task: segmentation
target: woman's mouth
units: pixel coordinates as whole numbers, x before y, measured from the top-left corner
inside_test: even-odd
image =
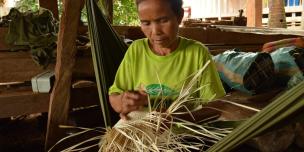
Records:
[[[164,43],[165,41],[165,39],[157,39],[153,41],[156,43]]]

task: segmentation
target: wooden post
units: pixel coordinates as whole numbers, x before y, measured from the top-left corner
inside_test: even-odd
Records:
[[[217,3],[217,7],[218,11],[217,9],[218,13],[218,20],[221,20],[222,16],[221,4],[221,0],[218,0]]]
[[[53,14],[54,18],[58,19],[57,20],[59,19],[58,10],[58,1],[56,0],[39,0],[39,6],[50,10]]]
[[[63,131],[59,127],[59,125],[63,125],[67,123],[70,95],[72,72],[75,63],[76,47],[76,42],[77,30],[79,25],[79,21],[81,9],[84,3],[84,0],[63,0],[63,11],[60,22],[60,26],[58,38],[57,49],[57,54],[55,70],[55,84],[51,94],[50,101],[48,120],[47,132],[46,137],[46,149],[50,148],[60,139],[64,136]]]
[[[247,0],[246,14],[247,18],[247,26],[250,27],[261,27],[262,25],[262,0]]]
[[[269,9],[268,26],[270,28],[286,28],[287,26],[286,21],[285,8],[284,1],[282,0],[269,0]]]
[[[0,0],[0,7],[4,7],[2,6],[6,3],[5,2],[4,0]]]
[[[301,29],[304,30],[304,1],[302,1],[302,16],[301,25]]]

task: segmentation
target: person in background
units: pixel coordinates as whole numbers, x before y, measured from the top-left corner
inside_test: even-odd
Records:
[[[109,88],[109,97],[110,103],[114,110],[119,113],[122,119],[127,119],[127,114],[132,111],[138,110],[148,104],[148,95],[150,99],[160,97],[173,98],[177,97],[185,81],[187,82],[190,76],[194,74],[205,65],[206,62],[211,61],[201,76],[196,87],[205,86],[200,92],[199,97],[207,101],[211,99],[222,97],[225,93],[214,63],[213,64],[212,58],[207,49],[204,45],[197,41],[178,36],[178,30],[183,18],[184,11],[182,7],[182,0],[136,0],[136,3],[142,32],[145,34],[146,38],[135,40],[129,47],[117,71],[113,85]]]

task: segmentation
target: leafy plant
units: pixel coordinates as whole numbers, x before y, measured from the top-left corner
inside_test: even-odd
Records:
[[[16,2],[16,7],[19,11],[23,12],[30,11],[28,10],[33,11],[38,11],[39,7],[39,5],[38,0],[20,0]]]
[[[134,25],[139,25],[139,21],[138,18],[136,5],[134,0],[116,0],[114,1],[113,2],[113,25],[131,25],[136,26]]]
[[[134,25],[139,25],[139,22],[137,14],[136,6],[134,0],[114,0],[113,3],[113,25],[131,25],[136,26]],[[16,8],[23,12],[30,10],[32,11],[36,11],[39,9],[39,5],[38,0],[20,0],[16,2]],[[81,13],[81,19],[83,22],[87,22],[87,16],[86,9],[85,6]],[[62,0],[58,0],[58,7],[59,15],[61,15],[63,6]]]

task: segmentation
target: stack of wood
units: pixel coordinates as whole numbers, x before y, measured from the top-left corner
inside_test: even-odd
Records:
[[[208,27],[212,25],[233,25],[233,21],[231,20],[218,20],[216,19],[212,20],[208,20],[204,21],[201,19],[187,19],[183,21],[183,27]]]
[[[211,25],[227,25],[242,26],[246,26],[247,22],[247,18],[243,16],[243,10],[239,10],[239,16],[235,17],[231,17],[230,19],[224,19],[218,20],[218,18],[208,18],[203,21],[203,19],[192,19],[190,18],[183,20],[183,26],[186,27],[207,27]]]
[[[243,16],[243,12],[245,12],[241,9],[240,11],[239,9],[239,16],[237,17],[233,17],[233,25],[240,26],[246,26],[247,24],[247,18]]]

